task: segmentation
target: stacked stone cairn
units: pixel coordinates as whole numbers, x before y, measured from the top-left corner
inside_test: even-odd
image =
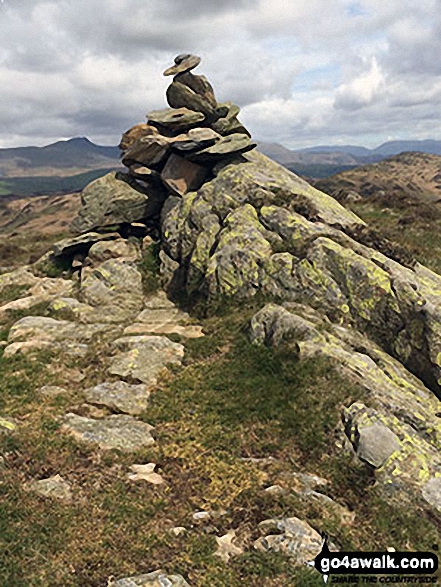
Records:
[[[205,76],[192,74],[192,70],[198,66],[201,60],[198,56],[186,54],[177,56],[174,65],[164,72],[164,76],[173,76],[173,81],[167,90],[167,101],[171,108],[150,112],[147,116],[147,124],[136,125],[123,135],[120,146],[123,151],[122,162],[128,168],[130,177],[156,190],[162,184],[168,193],[178,196],[199,189],[205,180],[212,177],[212,171],[215,164],[224,159],[253,149],[257,145],[251,141],[250,132],[238,121],[239,108],[231,103],[218,103],[211,85]]]
[[[175,58],[175,64],[164,72],[164,76],[173,76],[173,81],[167,90],[167,98],[170,108],[150,112],[147,116],[147,122],[136,125],[123,134],[120,144],[122,151],[122,162],[128,169],[128,173],[121,172],[111,173],[89,184],[82,193],[82,207],[77,218],[71,224],[72,231],[77,234],[83,234],[93,230],[117,230],[125,236],[133,234],[138,237],[144,228],[150,235],[158,226],[158,219],[165,200],[171,195],[179,197],[190,191],[196,191],[207,181],[213,178],[213,170],[217,164],[256,148],[249,132],[238,119],[239,107],[230,102],[218,103],[211,85],[204,75],[194,75],[191,71],[199,65],[201,58],[186,53]]]

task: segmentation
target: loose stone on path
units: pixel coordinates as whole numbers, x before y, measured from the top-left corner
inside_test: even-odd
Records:
[[[180,365],[184,355],[184,349],[183,345],[173,342],[163,336],[126,336],[118,339],[114,341],[113,346],[120,351],[114,358],[108,370],[109,374],[118,376],[129,381],[136,381],[144,383],[150,386],[156,385],[159,375],[165,371],[168,365],[173,364]]]

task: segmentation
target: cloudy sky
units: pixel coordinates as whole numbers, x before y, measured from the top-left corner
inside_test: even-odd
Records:
[[[219,101],[232,100],[242,107],[241,118],[258,140],[279,142],[291,148],[325,144],[356,144],[373,147],[389,139],[441,139],[441,0],[0,0],[0,147],[47,144],[62,138],[85,136],[101,144],[116,144],[122,132],[144,119],[147,111],[165,107],[165,90],[170,79],[161,75],[177,53],[193,52],[204,59],[195,73],[204,73],[213,84]]]

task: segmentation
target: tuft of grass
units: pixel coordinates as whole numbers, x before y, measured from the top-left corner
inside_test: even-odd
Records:
[[[143,250],[142,257],[139,262],[138,267],[142,275],[143,290],[145,295],[148,295],[157,291],[160,287],[159,276],[160,258],[159,260],[160,244],[158,243],[153,243]]]

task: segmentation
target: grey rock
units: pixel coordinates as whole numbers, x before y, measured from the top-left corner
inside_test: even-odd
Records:
[[[6,358],[20,352],[24,353],[46,349],[58,350],[65,354],[76,356],[84,355],[88,349],[88,345],[99,335],[115,336],[120,330],[109,324],[95,324],[85,325],[63,320],[58,320],[48,317],[30,316],[21,319],[12,326],[9,333],[8,341],[9,345],[5,349],[3,357]]]
[[[249,137],[241,133],[234,133],[224,137],[213,145],[202,150],[188,155],[189,158],[197,162],[212,163],[231,155],[244,153],[253,149],[258,145],[252,142]]]
[[[70,485],[58,474],[49,478],[31,482],[25,485],[25,489],[36,493],[44,497],[69,502],[72,500],[72,494]]]
[[[120,352],[114,357],[108,370],[109,374],[118,376],[129,381],[138,381],[146,384],[150,387],[156,385],[159,376],[166,371],[167,364],[181,364],[184,353],[184,347],[180,344],[171,342],[169,339],[163,336],[127,336],[116,340],[113,344]]]
[[[123,174],[113,172],[94,181],[85,188],[81,195],[82,206],[77,217],[71,224],[71,231],[78,233],[83,233],[97,228],[112,226],[116,224],[135,222],[153,217],[159,213],[167,194],[154,190],[143,190]]]
[[[96,267],[87,267],[83,269],[81,285],[81,300],[95,309],[93,314],[88,313],[82,317],[89,322],[101,322],[118,323],[132,319],[139,313],[143,305],[142,277],[137,267],[131,262],[123,258],[108,259]]]
[[[321,552],[323,540],[319,534],[306,522],[296,517],[289,518],[279,518],[267,520],[259,524],[259,528],[263,534],[272,531],[279,531],[279,534],[271,534],[257,540],[254,544],[255,549],[265,552],[279,552],[292,558],[294,564],[298,565],[302,565],[312,560]]]
[[[91,247],[96,243],[103,241],[112,240],[120,238],[118,233],[101,234],[94,232],[90,232],[71,238],[67,238],[57,242],[53,245],[52,250],[53,256],[56,258],[62,256],[73,256],[77,254],[82,254],[86,255]]]
[[[190,130],[184,135],[180,135],[180,140],[172,144],[173,149],[184,154],[200,150],[211,146],[221,139],[221,135],[210,128],[195,128]]]
[[[42,396],[50,398],[56,397],[62,395],[66,396],[69,392],[69,391],[62,387],[58,386],[55,386],[47,385],[40,388],[39,392]]]
[[[95,266],[110,259],[121,258],[130,261],[136,261],[140,259],[140,248],[135,243],[119,238],[118,240],[112,241],[104,241],[94,244],[89,251],[87,260]]]
[[[185,84],[175,80],[168,88],[166,93],[168,104],[173,108],[179,108],[184,107],[190,110],[203,113],[206,116],[212,116],[215,111],[215,107],[202,95],[195,92]]]
[[[116,581],[111,581],[108,587],[189,587],[189,585],[181,575],[171,575],[167,574],[162,571],[156,571],[151,573],[127,578],[120,579]]]
[[[150,446],[155,443],[151,433],[153,427],[146,423],[139,421],[128,415],[113,415],[105,419],[99,420],[83,417],[73,413],[68,413],[64,418],[63,431],[70,434],[76,439],[80,441],[93,446],[97,446],[102,449],[116,449],[126,452],[132,452]]]
[[[31,272],[30,268],[25,266],[6,273],[0,275],[0,293],[2,293],[6,288],[18,286],[19,287],[31,286],[36,284],[40,280]]]
[[[379,423],[375,423],[370,426],[358,428],[359,440],[358,438],[357,456],[362,460],[366,462],[375,468],[380,468],[389,458],[394,452],[401,449],[401,445],[397,436],[387,427]]]
[[[114,411],[121,412],[131,415],[138,415],[145,411],[148,406],[150,393],[145,385],[131,385],[120,380],[115,382],[106,382],[84,390],[84,396],[89,403],[99,406],[104,406],[109,408]]]
[[[433,477],[423,486],[422,490],[422,494],[425,500],[433,507],[437,510],[441,512],[441,477]]]
[[[203,336],[202,327],[190,323],[190,316],[175,306],[171,301],[167,299],[165,292],[160,292],[148,300],[145,305],[145,309],[141,313],[136,319],[134,323],[129,325],[124,331],[124,335],[168,334],[176,333],[187,338],[198,338]]]

